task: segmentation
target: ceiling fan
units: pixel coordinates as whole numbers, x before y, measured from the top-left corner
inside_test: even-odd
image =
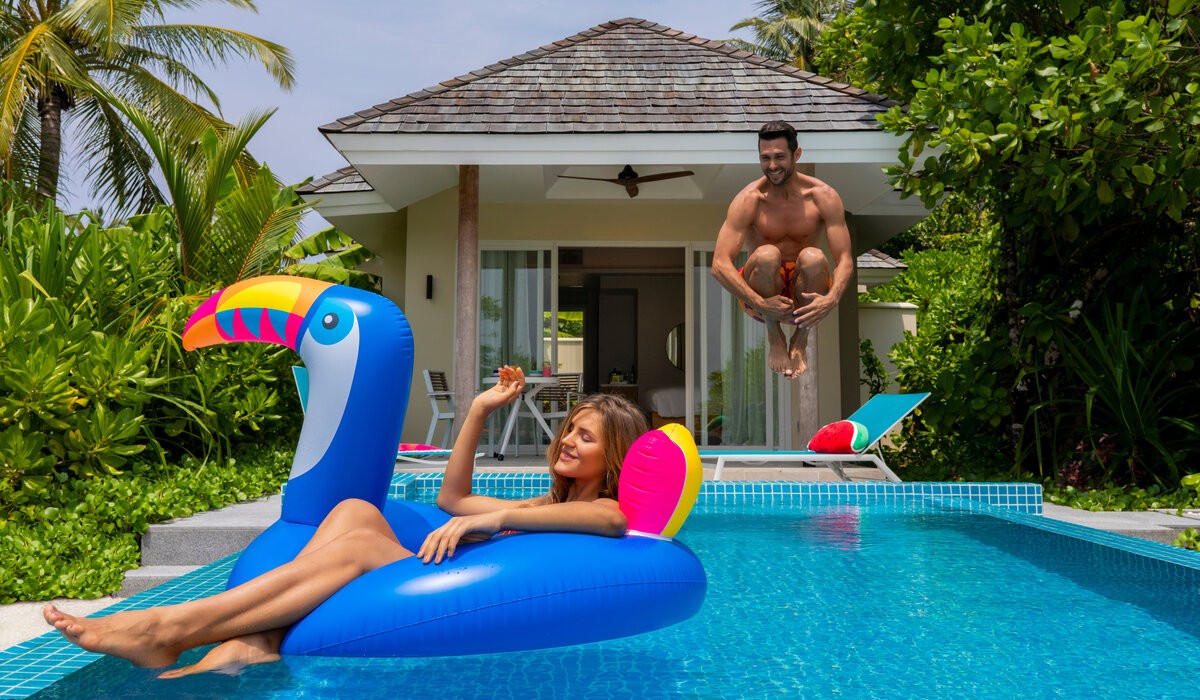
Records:
[[[624,186],[630,198],[636,197],[639,192],[638,185],[642,183],[658,181],[694,175],[693,171],[688,170],[654,174],[645,176],[639,176],[628,163],[618,174],[616,178],[604,178],[561,175],[557,177],[569,179],[588,180],[607,182]]]

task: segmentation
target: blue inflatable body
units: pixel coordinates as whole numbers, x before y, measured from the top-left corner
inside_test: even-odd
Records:
[[[475,654],[544,648],[617,638],[664,627],[691,616],[703,603],[706,575],[692,551],[677,541],[635,536],[617,538],[561,533],[516,533],[460,548],[453,558],[440,565],[424,564],[415,558],[402,560],[357,578],[292,627],[282,643],[282,653],[340,656],[419,656]],[[289,560],[305,544],[315,528],[278,521],[240,559],[230,579],[231,587]],[[417,503],[390,501],[384,511],[403,545],[414,551],[427,533],[449,517],[441,510]]]
[[[687,619],[701,607],[707,582],[700,563],[687,547],[668,538],[631,535],[620,538],[560,533],[515,533],[459,548],[453,557],[437,566],[409,558],[363,575],[336,593],[290,629],[281,648],[282,653],[342,656],[423,656],[472,654],[540,648],[597,641],[649,631]],[[229,579],[230,588],[291,560],[305,546],[326,514],[343,499],[359,498],[379,506],[403,545],[413,551],[450,516],[432,506],[386,499],[410,387],[413,364],[412,334],[403,313],[386,299],[367,292],[308,279],[282,276],[248,279],[217,293],[193,313],[182,336],[187,349],[226,342],[250,341],[282,344],[299,352],[309,372],[307,410],[284,499],[282,517],[254,541],[239,558]],[[698,488],[698,460],[688,474],[695,472],[690,491]],[[671,519],[677,529],[690,504]]]

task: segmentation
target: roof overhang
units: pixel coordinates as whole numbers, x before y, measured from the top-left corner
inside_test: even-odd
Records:
[[[612,177],[619,168],[629,163],[643,175],[679,169],[694,170],[695,176],[643,185],[636,201],[695,201],[728,203],[740,188],[761,175],[754,153],[755,134],[739,133],[507,134],[385,134],[331,133],[326,136],[372,187],[372,191],[307,194],[309,200],[322,200],[317,208],[326,219],[397,211],[457,185],[458,164],[480,165],[480,200],[486,202],[629,200],[623,188],[602,183],[563,179],[558,176]],[[847,211],[861,217],[882,217],[872,238],[897,232],[928,213],[917,199],[900,200],[882,169],[895,161],[902,138],[879,130],[798,133],[802,167],[838,190]]]
[[[555,165],[622,164],[630,160],[645,164],[742,164],[754,161],[755,136],[745,133],[643,133],[611,134],[381,134],[337,133],[325,134],[331,143],[356,167],[375,165]],[[864,131],[800,132],[798,138],[803,151],[802,162],[815,163],[890,163],[895,161],[900,138],[879,130]]]

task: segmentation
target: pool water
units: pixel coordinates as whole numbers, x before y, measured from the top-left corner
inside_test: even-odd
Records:
[[[636,637],[561,649],[470,657],[386,660],[289,657],[282,663],[248,668],[235,676],[208,675],[168,682],[113,658],[95,662],[32,697],[39,698],[482,698],[835,697],[858,698],[1076,698],[1195,697],[1200,653],[1200,571],[1084,541],[1000,517],[928,503],[924,506],[888,505],[700,504],[679,536],[704,562],[710,586],[702,612],[684,624]]]

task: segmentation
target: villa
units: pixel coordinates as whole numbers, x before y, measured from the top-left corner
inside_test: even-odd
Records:
[[[319,128],[350,164],[301,190],[326,219],[375,252],[384,294],[403,307],[416,337],[416,367],[446,371],[461,401],[501,362],[582,374],[583,389],[622,391],[657,413],[664,395],[676,398],[674,409],[704,443],[787,449],[801,445],[819,425],[849,414],[861,401],[858,366],[859,336],[876,337],[881,354],[913,323],[911,309],[885,308],[861,312],[851,294],[820,327],[808,361],[813,370],[799,381],[785,381],[765,369],[763,327],[747,318],[709,273],[715,237],[734,193],[759,176],[755,132],[767,120],[785,119],[799,131],[802,170],[834,186],[843,199],[857,257],[926,216],[917,200],[901,200],[881,170],[895,160],[900,139],[881,130],[875,118],[895,102],[732,47],[637,18],[606,23],[417,92],[368,107]],[[404,439],[420,441],[432,415],[419,374],[413,385]],[[898,265],[888,257],[868,254],[850,290],[885,279]],[[582,313],[582,338],[559,337],[557,320],[561,312]],[[632,379],[613,386],[614,371]],[[871,331],[859,325],[875,317]]]

